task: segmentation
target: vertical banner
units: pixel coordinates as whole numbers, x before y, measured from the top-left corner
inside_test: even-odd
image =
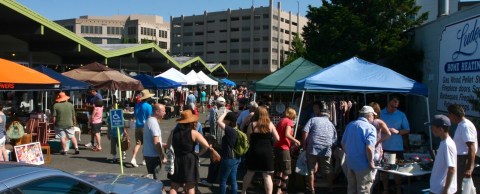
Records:
[[[444,30],[440,42],[439,70],[438,91],[438,97],[437,110],[443,111],[447,111],[447,107],[452,104],[459,104],[464,108],[466,115],[480,117],[479,111],[475,111],[469,101],[471,99],[477,99],[473,91],[480,90],[480,15],[446,26]]]

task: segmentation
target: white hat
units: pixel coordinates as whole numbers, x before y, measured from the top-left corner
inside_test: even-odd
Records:
[[[251,101],[248,106],[249,107],[258,108],[258,104],[254,101]]]
[[[221,97],[218,97],[216,101],[218,103],[216,104],[220,104],[224,105],[225,103],[225,98]]]
[[[374,110],[371,106],[363,106],[361,110],[358,112],[364,114],[371,113],[375,115],[377,115]]]

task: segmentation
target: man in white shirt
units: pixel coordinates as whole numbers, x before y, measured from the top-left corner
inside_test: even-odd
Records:
[[[144,145],[143,153],[145,160],[148,174],[153,174],[153,179],[159,180],[160,178],[161,164],[166,162],[165,156],[164,152],[162,148],[163,142],[162,144],[161,132],[159,124],[165,114],[165,106],[161,104],[156,104],[152,106],[153,110],[153,114],[148,118],[144,126],[144,131],[143,135]]]
[[[441,115],[435,115],[431,123],[428,123],[431,125],[433,134],[441,139],[441,140],[434,162],[430,179],[430,192],[437,194],[443,193],[452,194],[457,191],[456,172],[457,161],[456,154],[457,149],[454,141],[450,137],[448,132],[451,125],[450,121],[447,116]]]
[[[473,123],[465,117],[465,113],[463,108],[460,105],[454,104],[448,107],[448,116],[452,123],[457,124],[457,127],[453,139],[456,145],[457,151],[457,170],[458,174],[457,179],[457,185],[461,185],[463,178],[470,178],[474,167],[475,155],[476,154],[478,145],[477,140],[477,132],[475,127]],[[458,188],[459,192],[461,193],[461,187]]]

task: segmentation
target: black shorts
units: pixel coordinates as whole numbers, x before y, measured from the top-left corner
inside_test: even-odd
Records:
[[[96,124],[92,124],[92,133],[100,133],[101,131],[102,124],[100,123]]]

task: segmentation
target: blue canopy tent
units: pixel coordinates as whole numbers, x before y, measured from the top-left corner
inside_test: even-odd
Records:
[[[51,69],[44,66],[38,66],[34,68],[34,69],[60,82],[60,89],[63,90],[85,90],[89,89],[91,85],[85,82],[77,80],[74,79],[63,75]]]
[[[302,99],[300,103],[300,108],[302,105],[305,91],[317,91],[340,92],[353,92],[366,94],[367,93],[401,93],[421,96],[426,97],[427,115],[430,115],[428,101],[428,88],[424,85],[400,74],[388,68],[353,57],[353,58],[337,64],[332,65],[317,72],[303,79],[296,81],[295,90],[302,90]],[[430,144],[432,147],[431,135],[430,133]],[[296,135],[297,126],[294,130]],[[430,121],[429,116],[427,121]]]
[[[220,80],[222,81],[228,86],[236,86],[236,83],[226,78],[224,78]]]
[[[181,84],[172,80],[166,78],[160,77],[155,78],[151,76],[144,74],[138,74],[140,75],[133,76],[133,78],[139,80],[145,88],[152,89],[161,89],[174,88],[180,86],[181,86]]]

